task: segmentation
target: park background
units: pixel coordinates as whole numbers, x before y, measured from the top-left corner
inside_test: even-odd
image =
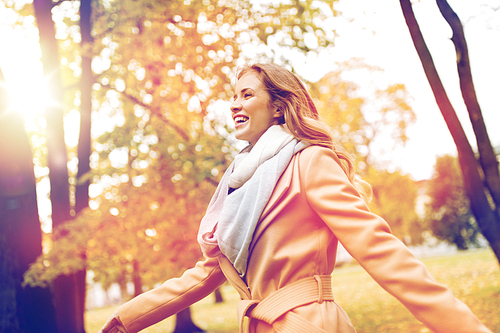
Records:
[[[87,308],[119,301],[139,293],[193,265],[200,255],[195,239],[197,226],[215,185],[241,144],[233,138],[228,109],[236,67],[247,61],[275,61],[295,71],[306,82],[322,114],[347,149],[356,156],[359,173],[372,184],[375,194],[371,208],[389,222],[394,233],[419,254],[487,246],[468,205],[456,157],[456,148],[438,108],[409,35],[398,1],[300,1],[296,2],[236,1],[37,1],[33,4],[6,0],[1,3],[1,37],[0,66],[6,81],[2,86],[2,201],[8,214],[2,214],[2,262],[4,327],[22,327],[29,311],[16,315],[16,310],[35,298],[47,304],[44,319],[49,328],[53,316],[60,331],[83,331],[85,281],[106,291],[112,286],[120,291],[93,303],[87,299]],[[449,1],[464,25],[475,86],[490,139],[496,150],[500,144],[498,104],[495,99],[499,90],[500,31],[498,1]],[[417,1],[412,6],[448,94],[471,142],[476,141],[461,94],[456,67],[456,52],[450,39],[451,32],[434,1]],[[492,266],[484,274],[498,277],[498,261],[480,251],[480,257]],[[498,298],[498,278],[490,281],[490,296]],[[34,291],[20,286],[25,270],[38,257],[23,279]],[[477,281],[479,267],[471,272],[468,281]],[[479,311],[489,313],[497,308],[485,304]],[[22,221],[15,228],[6,225],[10,219]],[[363,331],[378,331],[375,326]]]

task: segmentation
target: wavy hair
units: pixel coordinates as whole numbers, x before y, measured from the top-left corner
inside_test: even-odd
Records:
[[[255,63],[257,64],[247,65],[240,68],[237,74],[237,79],[250,72],[256,72],[270,96],[272,105],[282,112],[283,116],[279,120],[279,124],[284,125],[297,139],[306,141],[312,144],[328,148],[335,152],[340,160],[340,165],[350,181],[357,190],[363,199],[368,203],[371,199],[372,191],[370,185],[366,182],[360,179],[356,174],[354,166],[354,161],[350,154],[337,142],[334,139],[332,131],[328,125],[321,121],[316,107],[310,95],[304,85],[298,77],[284,67],[271,63]]]

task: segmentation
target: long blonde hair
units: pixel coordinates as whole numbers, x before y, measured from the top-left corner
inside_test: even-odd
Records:
[[[250,65],[246,65],[239,70],[237,77],[239,79],[245,74],[252,71],[256,72],[259,76],[271,98],[272,105],[283,112],[283,116],[279,121],[280,124],[285,124],[288,129],[297,139],[306,141],[312,144],[328,148],[334,151],[341,161],[340,165],[350,181],[360,194],[363,199],[368,203],[371,197],[372,192],[369,184],[358,177],[355,171],[353,158],[345,150],[342,146],[333,139],[332,131],[329,126],[320,120],[318,112],[314,103],[307,90],[299,78],[293,73],[281,66],[271,63],[257,63]]]

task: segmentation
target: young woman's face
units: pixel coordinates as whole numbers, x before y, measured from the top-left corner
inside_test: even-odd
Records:
[[[248,141],[254,145],[260,137],[270,126],[278,123],[277,120],[280,114],[276,107],[271,106],[271,99],[257,73],[252,71],[243,75],[236,83],[235,90],[234,100],[231,106],[232,116],[235,123],[235,137],[240,140]]]

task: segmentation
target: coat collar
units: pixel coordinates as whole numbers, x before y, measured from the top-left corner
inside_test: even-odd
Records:
[[[300,188],[299,177],[293,177],[295,169],[298,169],[298,156],[300,155],[300,151],[299,153],[295,154],[287,167],[279,179],[267,204],[262,212],[260,220],[262,221],[268,219],[268,215],[281,205],[290,201],[294,196],[300,192]],[[280,209],[276,209],[278,211]]]

